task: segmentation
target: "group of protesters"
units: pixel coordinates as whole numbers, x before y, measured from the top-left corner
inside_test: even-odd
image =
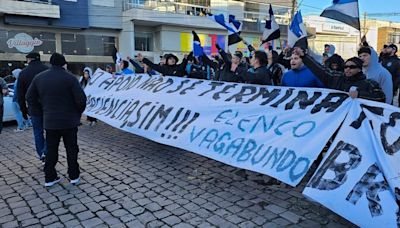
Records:
[[[344,60],[340,55],[336,54],[334,45],[326,44],[324,52],[321,57],[311,50],[298,47],[285,49],[279,54],[275,50],[263,51],[255,49],[249,44],[250,57],[244,57],[242,52],[228,53],[216,43],[218,54],[213,56],[202,55],[194,56],[193,52],[185,56],[180,63],[178,57],[173,54],[167,54],[160,56],[161,62],[155,63],[144,57],[139,52],[134,59],[129,57],[120,64],[121,71],[115,76],[136,73],[146,73],[152,75],[159,74],[163,75],[229,82],[292,87],[328,88],[348,92],[353,99],[357,97],[391,104],[399,86],[400,78],[400,62],[396,54],[398,47],[394,44],[385,45],[379,56],[376,51],[364,41],[358,50],[357,56]],[[134,66],[131,70],[129,62]]]
[[[266,51],[256,50],[249,44],[250,57],[244,57],[242,52],[228,53],[217,44],[218,55],[210,56],[203,54],[194,56],[193,52],[185,56],[180,64],[178,57],[173,54],[162,55],[160,63],[154,63],[139,53],[135,57],[120,61],[119,70],[115,73],[111,64],[105,68],[107,72],[112,73],[114,77],[139,73],[146,73],[150,75],[158,75],[183,77],[227,82],[294,87],[327,88],[348,92],[352,98],[358,97],[391,104],[399,86],[400,76],[400,61],[396,55],[397,46],[393,44],[385,45],[379,56],[374,49],[365,42],[359,47],[357,56],[345,60],[336,53],[333,45],[325,45],[325,52],[320,56],[305,48],[298,47],[285,49],[280,53],[273,50]],[[31,53],[26,56],[28,65],[24,70],[13,70],[14,77],[18,78],[15,87],[15,97],[14,101],[24,121],[22,124],[32,126],[38,157],[43,161],[46,178],[45,186],[51,186],[60,181],[55,169],[58,158],[58,146],[62,137],[67,150],[68,172],[72,184],[79,183],[79,166],[77,162],[77,156],[79,149],[77,143],[77,126],[81,125],[81,115],[86,105],[86,98],[84,90],[91,78],[93,73],[91,68],[85,67],[79,80],[67,70],[67,63],[63,55],[54,52],[50,59],[51,68],[42,64],[39,53]],[[7,94],[7,87],[3,79],[0,83],[1,95]],[[91,127],[98,120],[88,117]],[[2,109],[4,104],[0,103]]]

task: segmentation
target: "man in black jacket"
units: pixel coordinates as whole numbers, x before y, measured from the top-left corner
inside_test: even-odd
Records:
[[[85,109],[86,105],[86,97],[84,92],[79,84],[78,80],[71,74],[66,71],[66,61],[63,55],[54,52],[50,59],[52,66],[49,70],[37,75],[34,79],[27,93],[26,98],[29,106],[43,110],[44,127],[46,130],[46,135],[48,152],[44,168],[45,174],[45,186],[50,187],[60,181],[55,168],[58,161],[58,149],[61,137],[62,138],[66,149],[68,168],[68,174],[72,184],[78,184],[80,180],[80,176],[79,165],[77,161],[79,149],[77,142],[77,133],[81,115]]]
[[[382,66],[386,68],[390,73],[392,75],[393,89],[393,95],[395,96],[397,92],[399,84],[400,74],[400,60],[396,54],[397,52],[397,46],[394,44],[389,44],[386,49],[387,55],[385,58],[382,58]]]
[[[26,55],[28,66],[21,71],[18,81],[17,88],[17,93],[18,101],[21,111],[25,120],[29,114],[30,115],[33,127],[33,131],[35,143],[36,151],[40,160],[41,159],[44,164],[45,156],[47,153],[46,141],[44,135],[43,122],[42,111],[40,107],[33,107],[27,106],[25,98],[26,94],[31,83],[35,76],[40,73],[48,69],[49,68],[40,61],[40,54],[33,52]]]
[[[225,51],[217,44],[216,45],[217,50],[218,49],[219,53],[222,58],[224,62],[223,68],[220,72],[219,77],[219,81],[232,82],[243,82],[244,75],[246,74],[247,69],[241,62],[243,55],[240,51],[238,51],[233,54],[231,59],[230,59]],[[234,70],[233,66],[236,66]]]
[[[265,52],[261,51],[255,51],[250,61],[252,68],[249,69],[243,76],[243,81],[246,83],[250,84],[267,85],[272,85],[272,77],[270,72],[267,67],[267,55]],[[236,65],[232,64],[232,70],[233,70],[239,65]]]
[[[362,71],[363,61],[357,57],[350,58],[345,62],[344,69],[344,73],[339,71],[333,71],[320,64],[310,56],[305,54],[303,50],[299,48],[295,48],[293,52],[302,57],[304,63],[322,82],[326,87],[343,91],[350,92],[349,95],[353,98],[357,97],[380,102],[385,102],[385,95],[381,88],[377,82],[366,78]],[[350,91],[350,87],[357,87],[357,92]]]
[[[139,53],[138,56],[138,60],[149,66],[152,69],[160,73],[165,76],[175,76],[182,77],[186,75],[186,71],[185,71],[188,60],[187,61],[188,56],[185,57],[180,64],[177,64],[179,60],[178,57],[172,54],[168,54],[166,57],[166,64],[161,65],[157,64],[155,64],[151,61],[149,59],[145,58]],[[192,51],[189,55],[189,57],[193,55]]]

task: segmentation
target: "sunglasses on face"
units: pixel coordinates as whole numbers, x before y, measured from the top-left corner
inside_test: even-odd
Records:
[[[355,69],[359,67],[355,65],[354,65],[344,65],[346,66],[343,68],[347,69],[345,68]]]

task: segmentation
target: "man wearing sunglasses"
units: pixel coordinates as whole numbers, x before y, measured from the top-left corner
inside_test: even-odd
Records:
[[[344,69],[344,73],[333,72],[333,71],[320,64],[307,54],[303,50],[299,48],[295,48],[293,52],[294,52],[302,58],[304,63],[322,82],[326,87],[333,89],[349,92],[349,95],[353,98],[357,98],[357,97],[380,102],[385,102],[385,95],[381,88],[377,82],[373,80],[367,79],[364,73],[362,72],[363,62],[360,58],[356,57],[348,59],[345,63]],[[357,91],[350,91],[352,87],[357,87]]]

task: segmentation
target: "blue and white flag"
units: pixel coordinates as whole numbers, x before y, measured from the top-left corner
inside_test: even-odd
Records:
[[[288,30],[288,45],[291,47],[300,47],[307,48],[308,44],[307,39],[307,33],[306,28],[303,22],[301,13],[302,12],[298,11],[293,18]]]
[[[216,22],[228,30],[228,46],[237,43],[241,41],[242,39],[240,36],[240,32],[242,28],[242,23],[236,20],[234,15],[229,15],[229,22],[226,22],[223,14],[214,15],[212,14],[208,14],[207,17],[212,20]]]
[[[208,14],[207,17],[212,20],[216,22],[228,30],[228,32],[235,33],[238,31],[229,23],[225,21],[225,18],[223,14],[214,15],[212,14]]]
[[[322,12],[321,17],[324,17],[339,21],[349,25],[357,29],[358,30],[360,30],[359,9],[358,0],[333,0],[333,5],[327,8]]]
[[[228,46],[232,45],[241,41],[242,41],[242,37],[241,39],[240,35],[242,28],[242,23],[236,20],[234,15],[229,15],[229,24],[234,31],[235,29],[235,32],[230,32],[232,31],[228,30]]]
[[[200,39],[196,32],[194,31],[192,31],[193,37],[193,55],[196,57],[202,56],[204,53],[203,47],[201,45]]]
[[[270,3],[269,14],[269,20],[266,20],[266,23],[262,38],[262,44],[266,43],[266,42],[280,38],[280,29],[278,24],[275,19],[271,4]]]

